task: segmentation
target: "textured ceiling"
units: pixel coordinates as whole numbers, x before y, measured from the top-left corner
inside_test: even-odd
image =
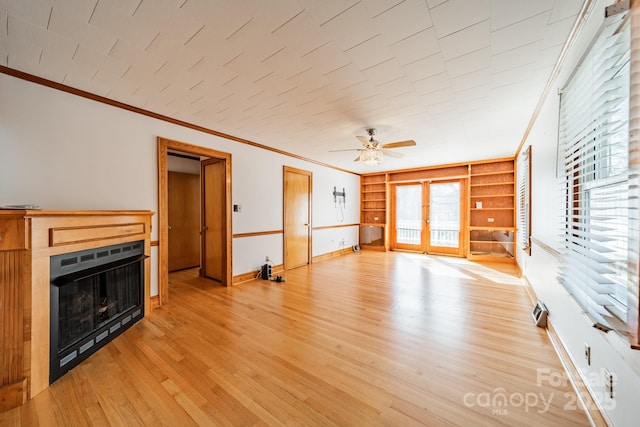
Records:
[[[584,1],[575,0],[143,0],[0,0],[0,64],[5,66],[141,108],[349,170],[367,172],[514,155],[546,83]],[[377,139],[384,143],[413,138],[418,146],[396,149],[406,155],[401,159],[386,157],[382,165],[371,167],[352,162],[358,153],[328,151],[361,147],[354,135],[366,135],[366,127],[377,127]]]

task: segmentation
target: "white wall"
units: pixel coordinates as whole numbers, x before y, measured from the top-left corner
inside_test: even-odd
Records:
[[[183,157],[173,156],[171,155],[167,157],[167,170],[172,172],[176,172],[196,175],[200,175],[200,169],[201,165],[199,160],[192,159],[188,159]]]
[[[637,401],[640,388],[640,351],[630,349],[628,339],[613,332],[606,334],[593,328],[592,324],[557,279],[559,259],[534,242],[530,257],[520,250],[517,254],[518,261],[525,276],[531,284],[539,299],[543,300],[549,311],[549,318],[586,382],[615,426],[636,426],[640,421],[640,406]],[[566,81],[603,20],[603,9],[611,1],[599,1],[571,53],[535,124],[523,150],[532,145],[531,189],[532,193],[532,236],[546,245],[559,251],[561,247],[560,235],[564,204],[560,183],[556,175],[557,138],[559,99],[557,91]],[[614,400],[606,398],[602,372],[603,368],[613,372],[617,377]],[[584,350],[585,343],[591,346],[591,365],[587,366]]]
[[[311,171],[313,175],[313,227],[359,223],[359,176],[193,130],[0,74],[0,204],[36,204],[45,209],[75,210],[92,209],[142,209],[157,212],[157,136],[232,153],[232,203],[241,205],[242,211],[232,214],[233,234],[277,230],[283,229],[283,165]],[[282,234],[255,237],[235,238],[233,244],[233,274],[237,275],[258,269],[267,254],[277,264],[283,264]],[[344,238],[346,247],[355,244],[357,237],[356,227],[313,231],[313,256],[339,249],[339,240]],[[332,198],[333,186],[346,187],[347,201],[344,218],[335,211]],[[157,251],[155,247],[152,251],[152,295],[157,294]],[[154,215],[152,241],[157,239],[157,215]]]

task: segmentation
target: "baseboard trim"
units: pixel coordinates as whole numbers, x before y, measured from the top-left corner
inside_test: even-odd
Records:
[[[27,399],[28,381],[26,377],[13,383],[4,385],[5,386],[0,387],[0,413],[20,406],[26,403]]]
[[[243,283],[257,279],[261,270],[255,270],[249,272],[238,275],[233,277],[233,281],[231,282],[235,285]],[[284,271],[283,265],[276,265],[272,267],[272,274],[277,273]]]
[[[345,248],[335,251],[313,257],[312,260],[313,263],[322,261],[338,256],[342,256],[353,252],[353,247],[348,247],[350,248]]]
[[[550,318],[547,318],[547,324],[546,331],[553,347],[560,360],[579,401],[583,408],[592,427],[608,427],[613,425],[598,403],[593,397],[585,383],[583,378],[573,361],[570,355],[556,331]],[[527,278],[523,277],[527,294],[534,305],[538,300],[533,288]]]
[[[150,297],[150,303],[151,307],[149,308],[154,309],[160,307],[159,296],[157,295]]]
[[[547,318],[547,333],[562,364],[566,372],[580,402],[590,422],[591,426],[598,427],[608,427],[613,425],[605,413],[601,408],[598,402],[594,399],[584,381],[579,371],[576,367],[570,355],[567,351],[559,336],[553,327],[553,324]]]
[[[344,248],[337,251],[330,252],[325,254],[316,256],[312,258],[312,263],[320,262],[334,257],[339,256],[345,255],[353,252],[353,250],[350,246],[349,248]],[[233,285],[235,285],[251,281],[257,278],[261,270],[255,270],[249,272],[238,275],[233,277]],[[272,274],[284,272],[284,265],[276,265],[272,267]]]

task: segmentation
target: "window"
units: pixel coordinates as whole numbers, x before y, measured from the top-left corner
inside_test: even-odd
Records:
[[[627,316],[627,289],[630,274],[628,261],[629,215],[629,146],[628,142],[630,30],[629,20],[625,12],[606,19],[591,47],[561,93],[559,133],[562,184],[565,197],[565,219],[562,232],[564,243],[563,261],[560,271],[560,280],[574,298],[594,321],[616,329],[624,328]]]
[[[531,210],[530,203],[531,199],[530,188],[531,145],[528,149],[520,154],[517,160],[517,195],[518,205],[517,228],[518,244],[527,254],[531,255],[530,236],[531,236],[530,223],[530,214]]]

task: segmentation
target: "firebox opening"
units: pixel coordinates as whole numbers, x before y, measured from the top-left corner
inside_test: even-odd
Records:
[[[147,257],[144,253],[144,241],[138,241],[55,256],[51,258],[51,291],[50,354],[50,384],[56,380],[134,324],[144,316],[144,261]]]

